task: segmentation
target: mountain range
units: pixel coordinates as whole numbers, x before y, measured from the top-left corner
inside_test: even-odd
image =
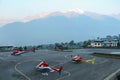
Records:
[[[16,46],[31,45],[48,44],[58,42],[68,42],[72,40],[73,40],[76,42],[82,41],[90,39],[94,39],[98,37],[104,37],[107,35],[115,35],[119,34],[120,24],[120,19],[110,16],[106,15],[103,15],[91,12],[83,11],[79,9],[72,9],[74,10],[62,11],[48,12],[27,17],[18,21],[15,21],[11,23],[9,23],[5,25],[0,28],[0,45],[12,45]]]

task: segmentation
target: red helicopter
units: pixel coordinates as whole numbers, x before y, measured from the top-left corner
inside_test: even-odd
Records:
[[[13,55],[20,55],[24,53],[25,53],[25,51],[20,49],[16,49],[18,50],[12,50],[14,51],[10,54]]]
[[[82,58],[81,56],[74,56],[72,59],[72,61],[78,63],[82,61],[84,62],[88,62],[92,64],[94,64],[96,59],[97,58],[90,59],[90,60]]]
[[[59,69],[57,69],[48,65],[48,63],[44,61],[41,62],[41,63],[36,66],[36,69],[42,73],[42,75],[48,75],[48,72],[58,72],[59,74],[60,76],[63,69],[63,67],[61,65]]]

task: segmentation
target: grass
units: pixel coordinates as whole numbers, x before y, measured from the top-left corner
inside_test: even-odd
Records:
[[[100,57],[111,58],[120,59],[120,55],[118,54],[112,54],[100,53],[94,53],[91,55]]]

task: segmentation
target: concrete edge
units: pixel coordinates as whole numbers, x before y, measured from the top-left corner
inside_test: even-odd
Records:
[[[120,69],[118,69],[118,70],[111,74],[107,77],[103,80],[117,80],[117,76],[120,75]]]

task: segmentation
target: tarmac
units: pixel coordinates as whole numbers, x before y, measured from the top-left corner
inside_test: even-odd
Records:
[[[36,50],[36,52],[28,52],[24,54],[17,56],[15,56],[11,55],[11,52],[0,52],[0,80],[103,80],[111,74],[120,68],[120,59],[107,58],[101,57],[96,57],[96,59],[95,64],[94,64],[83,62],[77,64],[72,62],[71,57],[77,55],[78,55],[84,58],[85,59],[91,59],[95,56],[90,55],[91,53],[96,52],[103,52],[107,53],[114,52],[119,52],[120,50],[118,49],[77,49],[70,52],[54,51],[45,49],[43,50]],[[50,75],[46,76],[42,75],[40,72],[35,69],[35,66],[41,62],[42,61],[47,61],[50,66],[58,68],[62,65],[63,67],[62,75],[57,75],[59,74],[55,72],[47,73]]]

